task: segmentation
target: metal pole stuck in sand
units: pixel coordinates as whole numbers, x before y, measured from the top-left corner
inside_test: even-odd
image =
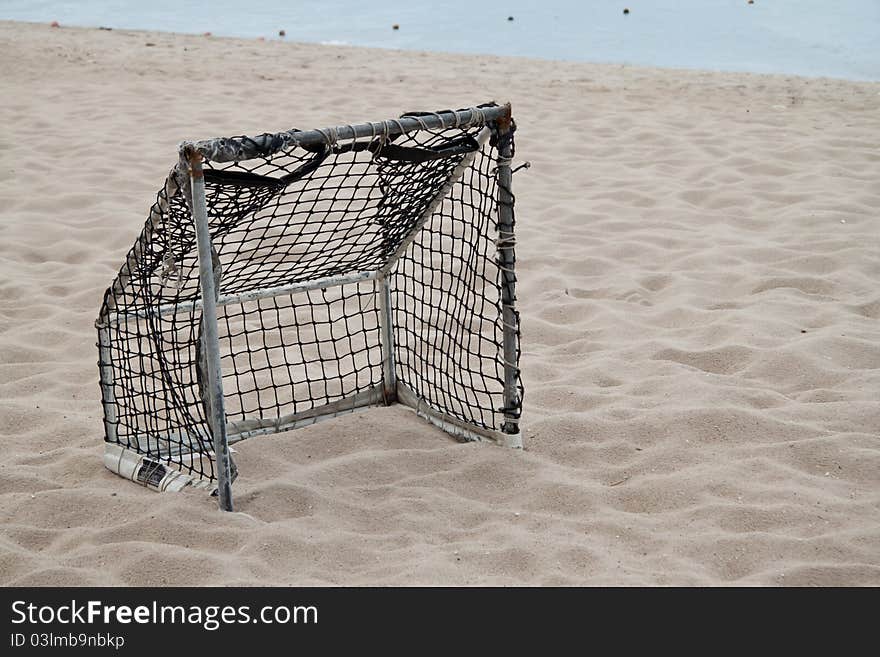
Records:
[[[518,353],[519,355],[519,318],[515,306],[516,296],[514,210],[514,197],[512,191],[512,179],[511,160],[513,156],[512,119],[508,103],[506,116],[497,119],[498,135],[498,162],[496,170],[498,193],[498,226],[497,259],[500,270],[503,332],[504,384],[504,421],[502,432],[510,436],[507,445],[511,447],[523,447],[519,426],[520,408]]]
[[[217,297],[215,285],[211,238],[207,212],[202,156],[194,149],[187,147],[185,153],[189,166],[192,195],[192,212],[197,238],[202,304],[202,346],[205,356],[207,374],[208,420],[213,435],[219,506],[221,510],[232,512],[231,473],[223,393],[219,343],[217,324]]]

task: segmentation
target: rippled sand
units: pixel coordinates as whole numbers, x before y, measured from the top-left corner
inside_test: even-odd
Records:
[[[880,186],[880,84],[484,58],[0,23],[0,345],[0,584],[72,584],[767,584],[880,585]],[[520,158],[533,166],[517,174],[520,301],[524,326],[525,452],[454,442],[401,407],[382,408],[239,446],[236,514],[221,514],[203,492],[158,495],[121,480],[103,468],[94,322],[102,294],[136,235],[182,139],[381,119],[407,110],[465,106],[493,98],[513,102]]]

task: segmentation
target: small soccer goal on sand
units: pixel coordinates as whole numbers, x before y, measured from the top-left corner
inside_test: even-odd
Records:
[[[488,440],[521,448],[520,417],[523,394],[519,366],[519,316],[515,306],[515,216],[511,184],[515,126],[508,105],[487,104],[464,110],[405,114],[397,119],[324,129],[182,143],[178,161],[162,186],[142,231],[105,296],[97,322],[100,384],[104,414],[105,466],[121,476],[160,490],[179,490],[187,485],[216,489],[222,509],[232,510],[231,484],[238,473],[228,446],[246,438],[294,429],[370,406],[401,403],[460,440]]]

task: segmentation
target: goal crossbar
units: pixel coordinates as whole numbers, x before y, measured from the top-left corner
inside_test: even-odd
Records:
[[[292,147],[311,148],[347,141],[370,140],[378,138],[392,139],[418,130],[425,130],[482,126],[501,120],[510,120],[510,105],[476,107],[462,110],[418,113],[378,122],[370,122],[305,131],[293,130],[280,133],[260,135],[256,137],[211,139],[184,143],[181,148],[191,148],[206,158],[216,162],[239,161],[273,154],[283,149]]]

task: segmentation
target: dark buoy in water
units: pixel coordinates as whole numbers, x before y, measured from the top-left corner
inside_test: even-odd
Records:
[[[393,30],[399,30],[399,24],[393,24],[392,27]]]
[[[286,32],[284,29],[280,29],[278,33],[279,37],[283,37],[282,38],[286,36]]]
[[[510,21],[514,21],[514,17],[512,16],[508,16],[507,20]]]
[[[754,3],[754,0],[748,0],[748,4],[751,5],[755,4]]]
[[[630,12],[629,8],[624,8],[623,10],[623,14],[626,15],[628,15]]]

